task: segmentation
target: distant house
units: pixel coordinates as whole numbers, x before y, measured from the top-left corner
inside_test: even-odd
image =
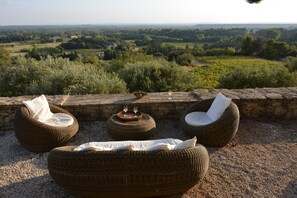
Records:
[[[75,35],[76,36],[72,36],[69,38],[73,39],[77,39],[79,37]]]

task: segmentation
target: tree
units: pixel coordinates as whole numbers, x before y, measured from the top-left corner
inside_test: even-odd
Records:
[[[200,41],[204,39],[205,38],[204,34],[201,33],[201,34],[196,35],[197,39]]]
[[[104,60],[111,60],[115,58],[116,58],[116,52],[114,50],[108,49],[104,51]]]
[[[179,65],[186,66],[190,66],[191,64],[191,62],[193,58],[192,54],[188,53],[184,53],[178,56],[177,57],[176,61]]]
[[[289,45],[287,43],[275,41],[276,40],[269,40],[267,43],[266,47],[264,49],[259,55],[265,58],[269,59],[278,60],[286,57],[291,55],[292,54],[292,50],[291,50]]]
[[[0,48],[0,73],[4,71],[8,66],[10,64],[10,60],[9,53],[8,51],[1,47]]]
[[[53,48],[49,47],[41,48],[37,48],[35,45],[32,50],[27,54],[26,55],[27,58],[33,58],[37,60],[39,60],[49,57],[47,56],[56,57],[61,57],[63,53],[63,49],[58,47]]]
[[[253,55],[254,51],[254,38],[251,36],[247,36],[243,38],[241,50],[244,55]]]
[[[259,3],[263,0],[247,0],[248,3]]]
[[[296,71],[297,73],[297,58],[295,57],[288,57],[284,59],[285,67],[289,69],[290,72],[292,72]]]
[[[264,37],[268,39],[272,39],[277,40],[281,37],[281,31],[282,30],[273,28],[271,29],[262,29],[257,31],[255,35],[258,36]]]

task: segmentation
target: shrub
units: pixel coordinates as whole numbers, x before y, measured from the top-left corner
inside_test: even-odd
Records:
[[[56,47],[57,48],[49,47],[41,48],[33,47],[33,49],[27,54],[26,55],[27,58],[33,58],[37,60],[40,60],[46,58],[50,56],[54,57],[58,57],[62,56],[63,50],[63,49]]]
[[[180,65],[186,66],[190,66],[193,58],[192,54],[188,53],[184,53],[182,54],[177,56],[176,62]]]
[[[28,48],[23,48],[19,50],[21,51],[20,52],[24,53],[28,53],[32,51]]]
[[[229,47],[227,48],[213,48],[206,51],[206,55],[209,56],[219,56],[230,55],[234,55],[236,51],[234,48]]]
[[[11,59],[9,55],[9,51],[8,51],[2,47],[0,47],[0,73],[1,73],[7,69],[5,68],[8,68],[11,62]]]
[[[116,59],[113,59],[108,66],[107,64],[105,68],[108,72],[117,72],[121,69],[124,68],[125,64],[129,63],[144,62],[150,61],[154,59],[154,57],[150,55],[147,55],[141,52],[135,51],[137,52],[131,51],[124,51],[126,52],[122,52],[118,53]]]
[[[297,72],[297,57],[288,57],[284,59],[285,66],[290,70],[288,71],[295,72],[293,71]]]
[[[126,91],[125,83],[114,74],[109,74],[102,70],[98,69],[91,65],[85,65],[81,63],[71,62],[69,60],[60,58],[54,59],[52,57],[39,61],[32,59],[18,58],[13,66],[7,69],[0,77],[0,95],[3,96],[29,95],[44,94],[88,94],[111,93],[120,93]]]
[[[183,71],[181,67],[177,66],[177,64],[169,62],[165,60],[161,59],[162,60],[154,60],[146,62],[129,63],[124,66],[119,72],[120,77],[127,83],[127,86],[130,91],[141,90],[149,92],[159,92],[171,90],[176,91],[184,91],[193,89],[196,85],[195,84],[195,77],[190,73]]]
[[[288,69],[282,66],[278,67],[266,67],[250,66],[245,67],[237,68],[223,75],[220,79],[220,87],[232,89],[233,88],[245,88],[268,87],[282,87],[293,86],[297,85],[296,75],[292,73],[289,73]]]

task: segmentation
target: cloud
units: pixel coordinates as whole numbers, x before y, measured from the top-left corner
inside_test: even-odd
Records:
[[[0,0],[0,6],[7,6],[20,4],[24,4],[25,2],[24,1],[16,0]]]
[[[0,5],[3,6],[9,5],[11,1],[9,0],[0,0]]]

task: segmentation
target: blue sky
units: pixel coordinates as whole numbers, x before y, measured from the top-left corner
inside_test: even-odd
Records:
[[[296,12],[297,4],[297,0],[264,0],[259,4],[249,4],[244,0],[0,0],[0,25],[37,25],[90,24],[160,24],[169,23],[173,24],[178,23],[268,23],[297,23],[297,16]]]

